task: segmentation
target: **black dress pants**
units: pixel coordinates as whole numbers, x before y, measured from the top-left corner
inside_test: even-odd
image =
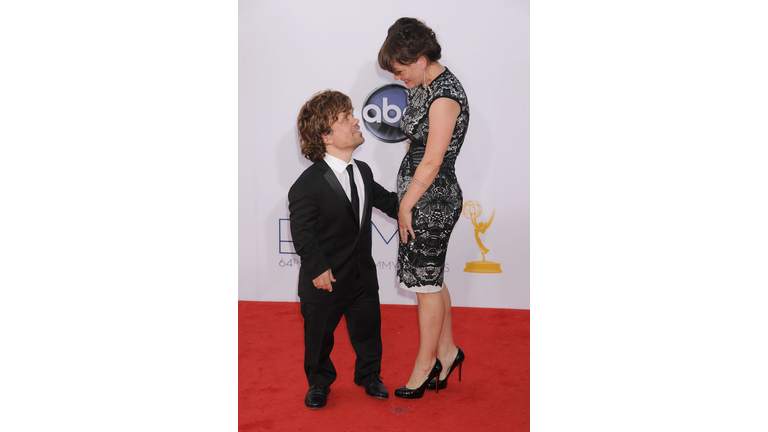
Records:
[[[330,358],[330,354],[334,345],[334,332],[342,316],[345,317],[351,344],[357,356],[354,374],[356,378],[361,379],[373,372],[381,373],[382,344],[381,339],[381,316],[378,292],[373,296],[367,294],[363,289],[362,285],[358,283],[359,289],[346,298],[332,304],[320,304],[301,301],[301,312],[304,319],[304,339],[305,347],[304,368],[310,388],[314,385],[329,386],[335,381],[337,374],[334,366]]]

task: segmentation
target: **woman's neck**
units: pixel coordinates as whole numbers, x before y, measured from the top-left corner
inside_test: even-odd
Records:
[[[425,85],[429,85],[435,78],[445,71],[445,67],[436,61],[428,65],[426,69],[426,81]]]

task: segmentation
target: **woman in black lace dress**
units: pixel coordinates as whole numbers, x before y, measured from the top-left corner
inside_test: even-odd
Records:
[[[433,31],[422,22],[413,18],[402,18],[389,28],[387,37],[378,55],[379,67],[394,74],[395,80],[402,80],[408,88],[408,102],[401,121],[401,128],[410,141],[408,151],[401,164],[398,176],[398,195],[400,202],[398,221],[401,240],[398,252],[398,278],[401,288],[417,293],[420,336],[420,345],[412,374],[406,386],[396,390],[395,395],[406,398],[417,398],[422,396],[426,388],[443,389],[451,372],[459,366],[459,380],[465,353],[454,344],[451,324],[450,295],[443,279],[448,242],[453,228],[461,214],[463,200],[462,192],[455,174],[455,163],[465,137],[469,120],[469,107],[463,87],[450,70],[438,62],[441,57],[441,48]]]

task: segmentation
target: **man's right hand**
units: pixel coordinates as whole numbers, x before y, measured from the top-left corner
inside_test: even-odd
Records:
[[[331,282],[336,282],[336,280],[333,276],[330,268],[324,272],[319,276],[313,280],[313,283],[316,288],[326,290],[332,293],[332,286]]]

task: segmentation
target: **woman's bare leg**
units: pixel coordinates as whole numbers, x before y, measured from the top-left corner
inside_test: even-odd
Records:
[[[417,293],[420,337],[419,349],[412,374],[406,386],[408,389],[415,389],[422,385],[435,363],[435,354],[441,334],[445,316],[445,311],[444,298],[441,292],[432,293]]]
[[[443,289],[440,293],[442,294],[445,312],[441,331],[437,347],[436,355],[440,360],[443,366],[443,370],[439,378],[444,380],[452,364],[458,353],[458,349],[454,342],[452,330],[451,313],[451,297],[446,285],[444,282]]]

